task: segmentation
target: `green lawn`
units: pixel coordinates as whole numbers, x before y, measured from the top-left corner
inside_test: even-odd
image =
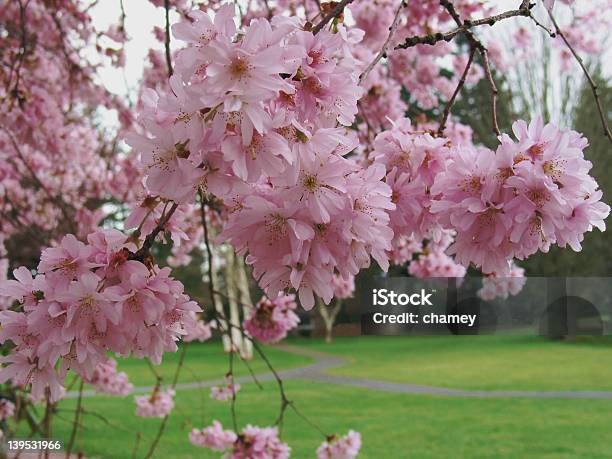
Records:
[[[194,343],[190,344],[182,371],[179,378],[179,382],[190,382],[223,378],[229,368],[229,356],[224,354],[220,340],[204,343]],[[127,373],[131,382],[136,386],[151,385],[155,383],[155,377],[144,359],[117,359],[119,370]],[[262,348],[276,369],[286,369],[304,366],[310,364],[313,360],[307,357],[292,355],[269,346]],[[161,365],[154,368],[168,385],[172,380],[179,359],[180,351],[178,352],[165,354]],[[254,359],[248,363],[255,373],[261,373],[267,371],[266,363],[254,352]],[[250,374],[248,368],[244,362],[235,357],[234,362],[234,374],[238,376]]]
[[[331,373],[349,376],[454,388],[492,390],[612,390],[612,340],[589,341],[574,343],[547,340],[536,336],[452,336],[400,337],[396,336],[380,337],[365,336],[352,338],[337,338],[329,345],[319,340],[299,341],[299,345],[316,350],[344,356],[350,359],[351,363],[331,371]]]
[[[586,458],[612,458],[612,400],[498,398],[457,398],[387,393],[353,387],[294,380],[285,382],[288,394],[302,412],[328,433],[344,433],[351,428],[361,432],[364,440],[361,458]],[[612,352],[609,341],[577,344],[553,342],[532,338],[490,336],[486,337],[382,337],[342,338],[329,345],[317,340],[290,340],[291,344],[347,357],[353,362],[333,372],[352,376],[477,389],[612,389],[610,364]],[[84,399],[85,410],[78,445],[88,458],[131,458],[137,431],[142,436],[136,457],[143,458],[161,420],[136,418],[132,395],[124,399],[98,396]],[[209,389],[178,390],[176,405],[156,454],[156,458],[213,458],[221,455],[190,445],[187,435],[192,426],[203,427],[218,419],[227,427],[231,427],[230,404],[209,399]],[[262,426],[271,425],[278,417],[279,397],[274,382],[264,382],[262,391],[253,383],[245,383],[238,395],[237,414],[239,426],[250,423]],[[228,370],[228,357],[222,353],[219,341],[193,346],[188,352],[182,381],[219,378]],[[311,458],[324,437],[294,413],[287,412],[282,438],[292,446],[294,458]],[[52,437],[68,440],[76,401],[66,400],[60,403]],[[119,360],[119,368],[128,372],[134,385],[152,384],[155,380],[142,360]],[[267,347],[272,363],[280,369],[306,365],[310,360]],[[171,379],[177,356],[168,356],[159,370],[166,380]],[[264,372],[264,363],[256,358],[252,365],[255,372]],[[235,371],[241,375],[249,372],[238,360]]]
[[[300,409],[326,432],[344,432],[350,428],[359,430],[363,436],[362,458],[552,458],[609,458],[612,454],[612,401],[592,400],[476,399],[454,398],[392,394],[325,384],[288,380],[287,390]],[[130,458],[136,431],[143,433],[138,457],[142,457],[160,421],[136,418],[131,400],[96,398],[85,400],[85,409],[103,414],[122,428],[112,428],[96,417],[86,414],[80,443],[90,458]],[[205,450],[191,446],[187,437],[191,424],[201,427],[218,418],[226,427],[231,425],[228,404],[212,400],[198,390],[179,391],[176,407],[155,457],[172,458],[220,457]],[[265,383],[263,392],[253,384],[245,385],[239,395],[237,406],[238,422],[270,425],[276,419],[278,407],[277,394],[273,383]],[[288,413],[283,431],[283,438],[292,446],[294,458],[312,458],[322,436],[293,413]],[[70,422],[59,419],[53,436],[68,438]],[[61,410],[74,409],[74,400],[61,403]],[[59,412],[62,417],[72,417],[72,412]]]

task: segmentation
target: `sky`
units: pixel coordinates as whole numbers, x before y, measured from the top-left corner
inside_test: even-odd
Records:
[[[128,91],[126,84],[130,86],[132,94],[136,92],[146,61],[148,51],[152,45],[159,43],[152,34],[153,26],[165,27],[165,9],[156,7],[147,0],[123,0],[126,17],[125,27],[129,38],[125,48],[126,54],[126,64],[124,72],[109,66],[101,69],[99,73],[103,83],[107,89],[116,94],[127,95]],[[104,31],[111,25],[119,22],[120,14],[120,5],[119,0],[102,0],[91,11],[92,20],[96,29]],[[174,12],[170,18],[172,23],[178,21],[178,15]]]

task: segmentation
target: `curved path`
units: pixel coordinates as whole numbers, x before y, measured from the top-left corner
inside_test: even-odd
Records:
[[[313,358],[315,363],[302,367],[278,371],[279,376],[284,380],[293,379],[298,379],[352,386],[374,390],[398,393],[434,395],[456,397],[495,398],[507,398],[511,397],[548,399],[553,398],[582,399],[612,399],[612,391],[532,391],[510,390],[478,390],[456,389],[405,383],[400,383],[330,374],[327,370],[347,364],[349,360],[345,358],[290,345],[277,345],[276,348],[286,352]],[[176,390],[204,388],[226,384],[224,379],[219,379],[177,384]],[[274,375],[270,372],[255,375],[258,381],[269,381],[274,380]],[[140,386],[133,389],[133,393],[147,393],[153,391],[153,386]],[[245,383],[252,381],[252,376],[248,375],[234,378],[236,382]],[[88,390],[83,393],[84,398],[100,395],[94,391]],[[78,397],[78,392],[73,391],[66,394],[66,398],[74,398]]]

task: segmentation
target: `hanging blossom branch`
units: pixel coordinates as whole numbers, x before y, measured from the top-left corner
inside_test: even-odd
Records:
[[[590,74],[583,61],[560,28],[550,8],[546,8],[546,9],[554,27],[557,35],[561,37],[565,44],[572,54],[580,66],[585,76],[592,91],[599,114],[605,136],[612,142],[612,135],[601,102],[598,90],[598,86]]]
[[[262,348],[259,342],[247,335],[247,338],[251,341],[256,352],[262,359],[272,374],[277,384],[281,400],[279,412],[275,425],[282,426],[285,412],[289,407],[301,418],[321,434],[328,439],[332,437],[326,433],[314,422],[302,413],[288,396],[284,386],[284,383],[280,375],[276,370]],[[215,308],[213,314],[218,323],[227,323],[226,332],[231,333],[231,328],[236,328],[244,333],[242,326],[237,327],[231,324],[224,314]],[[230,297],[224,293],[213,289],[211,295],[218,295],[230,300]],[[238,303],[244,305],[238,299],[233,299]],[[253,374],[254,381],[259,385],[259,383]],[[207,238],[205,234],[205,246]]]
[[[163,419],[160,425],[157,433],[151,444],[149,449],[145,456],[145,459],[151,458],[154,453],[157,446],[165,430],[167,423],[170,414],[166,414]],[[188,343],[183,343],[178,363],[172,381],[171,388],[173,391],[176,387],[182,368],[183,368],[187,350],[188,348]],[[158,383],[161,378],[158,375]]]
[[[77,402],[74,417],[72,429],[69,441],[66,452],[66,459],[69,459],[76,439],[78,428],[80,421],[80,417],[82,410],[82,400],[83,396],[84,382],[82,378],[79,385],[79,388]]]
[[[390,27],[388,36],[379,52],[368,66],[362,73],[359,78],[360,85],[367,77],[371,71],[380,60],[385,57],[394,35],[400,22],[401,17],[400,13],[407,5],[405,0],[402,0],[396,11],[394,19]]]

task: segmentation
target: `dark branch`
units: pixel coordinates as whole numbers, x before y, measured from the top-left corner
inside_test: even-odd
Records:
[[[171,57],[170,42],[170,26],[169,11],[170,9],[169,0],[164,0],[165,14],[165,54],[168,71],[168,76],[171,77],[173,73],[173,69]]]
[[[446,127],[447,121],[452,107],[458,95],[465,84],[467,76],[471,68],[476,50],[474,47],[472,47],[467,64],[459,82],[454,92],[445,107],[438,131],[439,136],[443,134]]]
[[[342,0],[332,8],[330,12],[326,15],[323,18],[312,30],[312,33],[315,35],[319,32],[325,27],[328,22],[337,17],[341,14],[346,6],[355,0]]]

